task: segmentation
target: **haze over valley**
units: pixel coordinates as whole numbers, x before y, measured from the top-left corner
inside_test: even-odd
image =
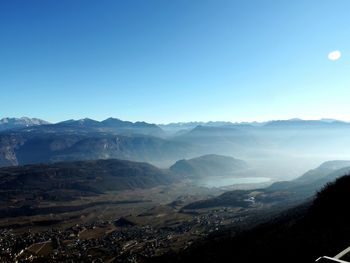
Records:
[[[213,233],[237,227],[249,228],[272,218],[278,218],[280,212],[311,201],[316,192],[330,182],[350,172],[350,160],[346,154],[350,123],[334,120],[303,120],[297,119],[248,123],[219,122],[159,125],[142,122],[128,122],[113,117],[100,122],[90,119],[70,120],[52,124],[45,120],[24,118],[2,118],[0,137],[0,222],[3,240],[8,240],[11,235],[13,242],[8,253],[2,254],[4,260],[26,260],[30,258],[48,258],[59,261],[70,258],[85,260],[90,256],[99,257],[105,261],[114,260],[142,262],[142,258],[168,261],[172,253],[180,253],[181,260],[187,260],[187,254],[182,255],[182,250],[194,242],[210,242]],[[73,246],[58,245],[51,240],[58,235],[60,242],[78,242]],[[91,250],[98,240],[98,247],[110,247],[104,252]],[[82,246],[87,247],[86,253],[81,254]],[[219,239],[227,243],[225,235]],[[32,235],[25,234],[30,227]]]
[[[153,0],[115,1],[67,0],[53,1],[31,0],[0,1],[0,262],[9,263],[159,263],[192,262],[275,263],[350,262],[350,218],[347,209],[350,199],[350,117],[349,112],[350,0],[305,0],[283,1],[257,0]]]
[[[180,159],[193,158],[203,155],[212,154],[226,155],[244,160],[256,176],[269,177],[275,179],[291,179],[297,177],[303,172],[325,161],[348,159],[347,148],[349,141],[347,134],[350,129],[350,123],[334,120],[314,120],[310,121],[297,119],[274,121],[263,123],[239,123],[219,122],[201,123],[194,127],[183,129],[186,124],[170,124],[172,131],[176,128],[177,132],[169,132],[166,125],[159,125],[142,122],[134,122],[125,121],[115,118],[110,118],[100,122],[90,119],[70,120],[52,124],[42,120],[26,118],[17,119],[11,118],[1,120],[0,145],[0,165],[5,166],[64,161],[103,159],[115,158],[136,161],[148,162],[162,168],[167,168]],[[27,120],[22,125],[21,120]]]

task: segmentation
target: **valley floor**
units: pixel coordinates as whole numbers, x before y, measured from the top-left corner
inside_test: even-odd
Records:
[[[70,202],[42,202],[36,209],[34,214],[0,218],[0,258],[2,262],[24,262],[42,259],[46,261],[59,262],[71,260],[77,261],[114,262],[138,262],[188,247],[194,242],[226,227],[242,226],[246,223],[251,222],[259,211],[268,211],[269,205],[255,204],[245,208],[234,207],[230,208],[226,207],[188,210],[181,209],[189,203],[219,195],[228,189],[198,187],[189,183],[181,183],[168,186],[163,186],[150,189],[144,189],[113,192],[92,197],[86,197]]]

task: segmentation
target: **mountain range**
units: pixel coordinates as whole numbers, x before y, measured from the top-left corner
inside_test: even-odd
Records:
[[[28,121],[21,125],[13,126],[6,125],[1,127],[0,136],[0,166],[31,164],[47,162],[70,161],[114,158],[127,160],[148,162],[161,167],[167,167],[177,161],[203,155],[212,154],[235,156],[248,161],[252,164],[259,165],[258,169],[262,170],[261,166],[272,166],[276,167],[275,162],[283,164],[280,170],[276,171],[274,176],[287,169],[294,172],[289,177],[295,176],[323,160],[347,158],[340,156],[347,151],[347,147],[350,143],[350,127],[349,123],[333,120],[315,120],[311,121],[296,119],[258,123],[254,122],[248,123],[213,122],[204,123],[198,122],[163,125],[159,125],[142,122],[130,122],[114,118],[98,121],[86,118],[79,120],[69,120],[53,124],[33,119],[30,126]],[[310,160],[310,164],[306,164],[298,169],[291,159],[295,156],[306,156],[305,160]],[[175,129],[180,128],[175,132],[169,132],[169,128]],[[3,119],[2,123],[9,123],[8,119]]]
[[[126,159],[136,161],[143,161],[165,163],[172,162],[186,156],[191,150],[189,146],[182,143],[176,143],[160,138],[142,135],[127,136],[104,133],[90,133],[86,134],[39,132],[16,131],[9,134],[0,134],[0,166],[18,165],[50,162],[65,161],[103,159],[117,158],[118,159]]]
[[[72,119],[59,122],[53,124],[47,121],[37,118],[31,118],[27,117],[15,118],[7,117],[0,119],[0,130],[19,129],[32,126],[39,126],[52,124],[54,128],[60,128],[79,127],[85,129],[93,129],[100,130],[109,129],[112,131],[123,132],[123,131],[127,132],[139,128],[141,132],[145,129],[144,133],[149,134],[153,132],[160,133],[157,135],[164,135],[164,132],[171,132],[172,134],[175,132],[194,129],[198,126],[213,127],[242,127],[246,126],[255,127],[260,127],[264,126],[271,127],[293,127],[300,127],[304,126],[309,127],[342,126],[349,126],[350,123],[333,119],[308,120],[304,120],[296,118],[287,120],[275,120],[263,122],[238,122],[220,121],[198,122],[183,122],[163,124],[153,124],[141,121],[133,122],[120,120],[120,119],[111,117],[101,121],[97,121],[92,119],[86,118],[75,120]]]

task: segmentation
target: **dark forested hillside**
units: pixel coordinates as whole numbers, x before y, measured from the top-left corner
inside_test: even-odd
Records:
[[[6,203],[10,199],[49,199],[54,198],[58,200],[62,198],[74,199],[74,198],[86,195],[93,195],[110,191],[140,188],[147,188],[171,183],[174,179],[167,171],[159,169],[149,164],[120,160],[111,159],[111,160],[82,161],[47,164],[30,165],[15,167],[0,168],[0,200]]]

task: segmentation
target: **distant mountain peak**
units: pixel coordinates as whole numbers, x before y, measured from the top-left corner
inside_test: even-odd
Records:
[[[50,123],[44,120],[37,118],[30,118],[28,117],[14,118],[7,117],[5,118],[0,119],[0,130],[4,130],[13,129],[23,128],[32,126],[36,126],[50,124]]]
[[[100,123],[98,121],[88,118],[82,118],[84,119],[79,119],[78,122],[83,123]]]
[[[118,118],[111,117],[106,119],[100,122],[103,124],[108,125],[130,125],[134,123],[130,121],[125,121]]]
[[[117,121],[122,122],[122,120],[118,118],[110,117],[102,121],[103,122]]]

